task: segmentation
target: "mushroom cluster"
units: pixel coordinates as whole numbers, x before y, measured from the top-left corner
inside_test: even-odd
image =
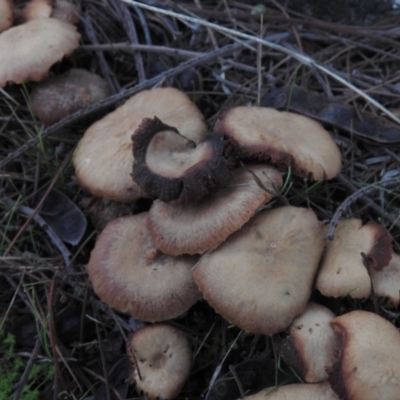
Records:
[[[355,220],[341,220],[332,243],[326,243],[324,225],[311,209],[283,205],[267,211],[266,204],[279,195],[282,182],[280,167],[291,167],[297,176],[311,180],[332,179],[339,173],[341,162],[340,152],[329,133],[313,120],[290,113],[256,107],[237,107],[223,113],[210,134],[199,110],[183,93],[171,88],[160,88],[139,93],[113,112],[88,128],[78,147],[74,159],[77,181],[93,195],[128,203],[145,196],[154,199],[149,211],[112,221],[99,235],[88,265],[89,277],[97,294],[112,307],[137,319],[153,323],[176,317],[187,311],[201,296],[226,320],[249,332],[277,337],[287,330],[287,336],[278,340],[281,355],[308,384],[300,385],[305,398],[363,398],[349,396],[353,383],[343,382],[343,368],[348,368],[343,359],[352,325],[318,304],[308,303],[315,287],[326,296],[342,296],[353,292],[353,297],[370,296],[372,277],[391,277],[399,267],[392,259],[391,239],[384,227]],[[148,370],[128,344],[128,350],[135,360],[135,386],[150,398],[174,396],[153,392],[143,374]],[[282,398],[289,399],[298,389],[278,389]],[[393,299],[395,289],[381,290],[377,291]],[[389,368],[395,374],[389,385],[400,378],[394,365]],[[362,278],[352,278],[355,270],[363,270]],[[338,278],[345,282],[346,287],[338,287],[334,281]],[[336,288],[326,293],[324,282]],[[381,318],[368,312],[367,318]],[[341,255],[337,249],[351,251]],[[356,338],[361,345],[364,338]]]

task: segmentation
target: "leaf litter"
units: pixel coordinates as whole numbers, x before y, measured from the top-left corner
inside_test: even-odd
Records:
[[[266,1],[261,8],[258,1],[134,2],[89,0],[82,4],[84,13],[77,28],[82,36],[80,47],[69,58],[51,68],[51,76],[60,75],[72,66],[96,72],[106,80],[112,94],[108,98],[69,116],[49,127],[41,126],[31,112],[28,96],[35,84],[11,85],[0,90],[0,219],[1,223],[0,290],[0,364],[3,372],[11,371],[17,359],[24,360],[22,372],[8,394],[14,399],[23,398],[27,386],[40,392],[43,399],[54,398],[63,392],[70,398],[135,398],[135,390],[124,385],[128,376],[119,367],[125,363],[125,338],[142,324],[112,310],[96,297],[87,279],[86,264],[103,220],[148,210],[150,201],[142,200],[132,206],[113,204],[92,198],[77,186],[69,160],[80,137],[91,123],[139,91],[157,86],[175,86],[184,90],[198,105],[211,127],[225,109],[239,105],[257,105],[264,96],[284,88],[300,88],[306,97],[316,93],[329,105],[338,104],[361,118],[366,112],[374,120],[375,133],[389,124],[398,130],[400,111],[399,39],[398,12],[390,3],[378,14],[359,8],[360,17],[352,20],[341,17],[337,9],[327,21],[322,11],[300,6],[305,2]],[[335,223],[341,216],[382,223],[391,233],[395,250],[400,252],[399,189],[398,180],[400,156],[399,140],[392,140],[387,143],[357,134],[349,125],[328,126],[343,155],[343,170],[336,180],[314,184],[291,176],[282,200],[290,205],[312,207],[320,219],[330,223],[333,236]],[[195,353],[191,376],[178,398],[196,399],[206,395],[211,381],[217,376],[208,398],[218,399],[227,398],[217,390],[219,383],[233,380],[247,390],[256,390],[266,378],[255,376],[249,388],[248,376],[242,374],[240,365],[265,364],[273,379],[269,384],[297,381],[296,374],[281,362],[270,339],[245,333],[238,336],[240,329],[228,325],[202,301],[172,323],[187,333]],[[357,300],[345,298],[329,302],[338,313],[355,309],[373,309],[400,328],[400,314],[381,299]],[[20,319],[26,322],[33,339],[8,345],[6,332],[13,332],[18,340]],[[55,373],[29,380],[33,362],[45,365]],[[87,230],[81,216],[73,227],[79,227],[79,232],[72,231],[61,221],[79,213],[83,210],[88,220]],[[66,205],[66,210],[45,209],[51,203]],[[50,200],[54,193],[69,200]],[[311,110],[295,110],[306,115]]]

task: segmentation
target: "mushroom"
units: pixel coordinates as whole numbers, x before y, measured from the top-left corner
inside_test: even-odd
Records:
[[[179,134],[176,128],[167,125],[155,116],[152,120],[146,117],[132,135],[133,147],[133,161],[132,178],[145,193],[151,197],[157,197],[161,200],[167,202],[174,200],[185,204],[195,201],[200,201],[203,197],[207,196],[212,189],[225,186],[231,178],[230,168],[234,165],[224,156],[228,145],[223,135],[209,135],[196,146],[194,142]]]
[[[52,15],[53,9],[53,0],[30,0],[21,11],[20,16],[23,22],[33,21],[32,20],[44,18],[48,18]]]
[[[333,297],[339,297],[347,295],[353,298],[365,298],[369,297],[371,290],[371,280],[367,268],[380,270],[389,263],[392,255],[391,242],[391,237],[383,226],[373,223],[368,223],[363,225],[361,220],[355,219],[341,220],[335,230],[335,236],[333,240],[328,243],[316,281],[316,287],[323,295]]]
[[[313,281],[324,245],[323,225],[311,210],[289,206],[275,209],[259,213],[215,250],[202,256],[194,271],[194,279],[207,302],[226,320],[249,332],[270,335],[285,330],[294,319],[304,311],[311,293]]]
[[[281,386],[271,387],[264,389],[256,394],[244,397],[242,400],[339,400],[339,398],[331,388],[328,382],[325,382],[317,384],[292,384]]]
[[[11,0],[0,0],[0,33],[8,29],[12,26],[13,22],[13,4]]]
[[[321,124],[309,118],[296,114],[263,107],[236,107],[225,112],[217,122],[214,128],[215,132],[222,132],[236,141],[240,151],[240,157],[244,159],[255,159],[265,162],[292,167],[295,175],[314,180],[331,179],[340,173],[341,165],[341,154],[330,134],[323,128]]]
[[[50,18],[43,18],[45,19],[34,20],[18,26],[11,28],[0,34],[0,54],[2,54],[0,66],[0,87],[5,86],[9,82],[20,83],[32,80],[38,81],[46,77],[51,66],[78,47],[80,36],[76,31],[76,27],[56,19]]]
[[[177,317],[185,312],[198,300],[200,296],[192,277],[191,269],[197,261],[197,257],[187,256],[175,258],[164,254],[155,248],[146,225],[147,212],[131,216],[118,218],[109,223],[100,234],[92,251],[88,265],[88,273],[95,291],[103,301],[112,307],[122,312],[130,314],[134,318],[151,322],[165,320]]]
[[[90,126],[79,143],[73,159],[78,183],[95,196],[128,203],[136,200],[144,195],[140,189],[130,176],[133,161],[131,136],[138,127],[144,118],[153,118],[155,115],[165,123],[176,128],[183,136],[196,143],[200,142],[206,134],[207,130],[204,118],[196,106],[185,94],[174,88],[158,88],[158,89],[142,91],[132,97],[123,105],[116,110]]]
[[[43,124],[48,125],[53,124],[72,113],[79,110],[87,107],[94,103],[102,100],[110,95],[110,90],[105,80],[98,75],[83,69],[71,69],[61,75],[44,80],[36,85],[31,94],[32,109],[34,113]]]
[[[393,306],[397,308],[400,302],[400,254],[394,254],[389,264],[381,270],[370,269],[370,274],[375,295],[379,297],[388,297]]]
[[[188,377],[190,372],[191,362],[192,356],[188,341],[182,332],[177,329],[165,324],[155,324],[141,329],[135,332],[129,337],[127,345],[127,350],[133,362],[133,368],[130,375],[131,381],[135,383],[137,391],[145,394],[146,399],[153,400],[171,399],[177,396]]]
[[[200,254],[215,248],[224,241],[230,235],[242,227],[255,213],[258,208],[272,199],[278,192],[282,184],[281,174],[275,168],[264,165],[248,165],[232,171],[232,179],[228,186],[216,191],[199,203],[188,204],[184,206],[175,202],[167,204],[157,199],[153,204],[148,215],[148,227],[156,247],[165,253],[176,256],[183,254]]]
[[[343,343],[343,348],[341,352],[339,361],[334,365],[330,380],[331,385],[341,399],[362,400],[398,400],[400,393],[400,333],[396,327],[386,320],[378,315],[367,311],[353,311],[334,319],[331,323],[334,330],[341,336]]]
[[[341,342],[338,336],[333,330],[329,323],[335,318],[335,314],[325,307],[316,303],[310,302],[307,306],[305,312],[294,320],[289,327],[290,336],[279,342],[279,351],[283,359],[296,370],[307,383],[315,383],[324,381],[328,379],[328,372],[332,367],[337,360],[341,346]]]

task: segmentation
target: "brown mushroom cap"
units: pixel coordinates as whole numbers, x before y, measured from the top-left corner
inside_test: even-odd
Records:
[[[0,67],[0,87],[5,86],[9,82],[19,83],[32,80],[38,81],[46,77],[51,66],[57,62],[77,48],[79,44],[80,34],[76,32],[76,27],[59,20],[51,18],[45,18],[31,21],[21,25],[13,27],[4,32],[0,36],[0,55],[2,53]]]
[[[184,93],[174,88],[158,88],[158,89],[142,91],[129,99],[125,104],[92,125],[85,133],[79,144],[74,157],[74,163],[77,179],[80,185],[96,196],[124,202],[132,202],[144,195],[132,178],[131,173],[133,161],[131,136],[138,127],[144,118],[152,118],[156,115],[166,124],[173,126],[184,136],[196,143],[200,142],[206,134],[207,128],[203,117],[197,108]]]
[[[286,329],[296,316],[302,313],[305,309],[311,293],[313,280],[324,245],[323,225],[311,210],[287,206],[268,211],[260,212],[238,231],[231,236],[217,249],[202,256],[194,271],[194,279],[205,299],[223,318],[249,332],[271,335]]]
[[[0,0],[0,32],[2,32],[8,29],[12,26],[14,17],[13,16],[13,4],[11,0]]]
[[[264,389],[256,394],[244,397],[242,400],[339,400],[339,398],[331,388],[328,382],[325,382],[317,384],[293,384],[276,387],[271,387]]]
[[[30,0],[21,11],[21,18],[23,22],[33,21],[32,20],[44,18],[48,18],[52,15],[53,9],[53,0]]]
[[[146,399],[155,400],[171,399],[177,396],[189,375],[190,371],[192,354],[187,340],[183,333],[175,328],[164,324],[156,324],[141,329],[132,334],[127,343],[127,350],[134,362],[134,366],[131,375],[131,379],[135,384],[138,392],[142,392],[146,395]]]
[[[370,269],[370,274],[375,295],[379,297],[387,297],[396,308],[399,306],[400,300],[400,254],[394,254],[389,264],[381,270]]]
[[[279,351],[283,359],[290,365],[295,368],[300,375],[306,382],[311,383],[321,382],[328,379],[328,372],[337,360],[341,346],[341,342],[339,337],[333,330],[329,323],[335,318],[335,314],[325,307],[315,303],[310,302],[307,307],[304,313],[295,319],[289,327],[290,336],[282,341],[279,345]]]
[[[156,197],[163,201],[168,202],[175,200],[183,204],[199,201],[210,193],[213,189],[225,186],[231,178],[230,168],[235,165],[223,156],[228,145],[223,135],[217,134],[209,135],[196,146],[194,142],[179,134],[176,128],[167,125],[155,116],[153,119],[145,118],[132,136],[133,146],[133,161],[132,178],[145,193],[151,197]]]
[[[200,254],[217,246],[246,223],[255,213],[258,208],[272,199],[282,184],[281,174],[272,167],[261,165],[250,165],[232,171],[233,176],[229,185],[215,192],[201,202],[184,206],[175,202],[167,204],[160,201],[155,201],[150,210],[148,218],[148,226],[156,247],[167,254],[176,256],[182,254]],[[257,183],[254,174],[259,181]]]
[[[341,399],[350,400],[398,400],[400,395],[400,333],[394,325],[378,315],[370,312],[362,311],[353,311],[334,319],[331,323],[334,330],[342,337],[343,347],[339,361],[334,367],[330,380],[331,385]]]
[[[369,296],[371,291],[371,280],[367,268],[364,264],[363,254],[365,255],[369,269],[381,269],[388,264],[392,256],[391,241],[390,236],[384,227],[378,224],[370,223],[363,225],[361,220],[355,219],[341,220],[335,230],[335,236],[333,240],[328,243],[316,281],[316,287],[324,296],[337,297],[348,295],[353,298],[365,298]]]
[[[77,110],[85,108],[94,103],[104,99],[110,95],[110,90],[105,80],[98,75],[83,69],[71,69],[61,75],[47,79],[37,84],[31,94],[31,98],[33,111],[40,121],[46,125],[51,125]]]
[[[103,301],[112,307],[122,312],[130,314],[134,318],[151,322],[169,319],[179,316],[189,309],[200,297],[193,280],[191,269],[197,261],[197,257],[188,256],[176,258],[163,254],[155,248],[146,225],[147,212],[133,216],[117,218],[107,225],[98,238],[88,264],[88,273],[95,291]]]
[[[236,107],[225,112],[215,126],[215,131],[224,133],[234,139],[238,144],[242,158],[256,159],[280,165],[291,166],[295,175],[314,180],[331,179],[340,173],[341,165],[341,156],[340,151],[328,132],[323,128],[321,124],[309,118],[296,114],[263,107]]]

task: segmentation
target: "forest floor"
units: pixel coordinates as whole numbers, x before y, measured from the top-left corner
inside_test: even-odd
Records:
[[[175,86],[185,91],[200,109],[210,128],[225,109],[241,105],[259,105],[266,94],[278,88],[295,86],[347,105],[362,117],[366,112],[374,116],[376,130],[364,135],[340,124],[325,124],[342,153],[342,171],[334,180],[313,182],[293,176],[288,169],[282,169],[287,186],[283,194],[285,204],[312,208],[319,218],[327,223],[343,217],[382,224],[392,235],[394,251],[400,252],[400,135],[382,138],[378,131],[390,123],[399,124],[400,110],[400,37],[399,16],[397,10],[359,10],[360,16],[351,20],[336,14],[328,18],[321,10],[292,9],[278,1],[154,1],[142,3],[164,8],[157,10],[114,0],[87,0],[82,2],[83,14],[77,28],[81,35],[80,48],[51,69],[50,76],[57,76],[72,67],[84,68],[103,76],[112,92],[106,100],[76,113],[49,127],[42,125],[32,113],[29,96],[35,84],[9,85],[0,91],[0,399],[114,399],[139,398],[128,378],[130,361],[126,355],[125,340],[136,327],[134,320],[106,306],[95,294],[85,268],[100,228],[99,215],[106,207],[120,217],[148,209],[151,203],[145,200],[123,207],[94,198],[77,185],[71,160],[78,141],[92,123],[141,90],[162,86]],[[194,353],[192,371],[178,399],[234,399],[239,388],[229,373],[231,367],[239,366],[236,375],[247,391],[255,391],[264,386],[297,381],[296,373],[279,361],[271,338],[243,332],[220,317],[203,300],[171,323],[186,333]],[[77,231],[82,230],[83,236],[75,246],[49,236],[47,213],[43,208],[46,198],[64,195],[52,201],[82,210],[84,218],[77,217]],[[339,314],[356,309],[368,310],[379,314],[400,328],[400,314],[383,299],[356,300],[348,297],[322,301]],[[312,113],[314,105],[305,97],[304,114]],[[249,369],[255,371],[251,381],[241,371]],[[322,298],[317,292],[312,299]],[[81,235],[74,231],[65,235]],[[209,387],[221,384],[218,390]]]

